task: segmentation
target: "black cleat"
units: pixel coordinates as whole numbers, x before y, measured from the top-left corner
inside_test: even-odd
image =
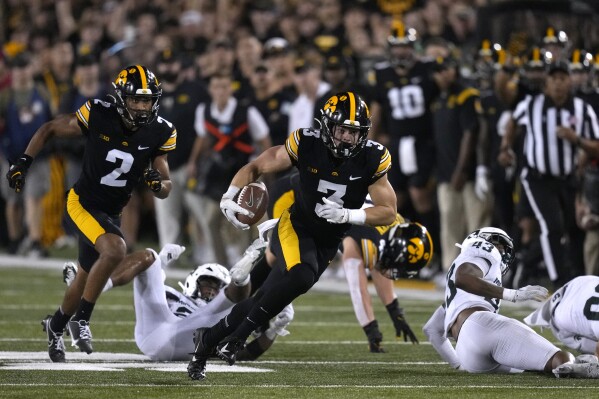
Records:
[[[214,348],[207,348],[204,343],[204,339],[205,333],[209,328],[199,328],[194,331],[194,336],[193,341],[195,345],[193,356],[187,367],[187,371],[190,378],[194,380],[203,380],[206,376],[206,362],[209,357],[214,354]]]
[[[65,362],[65,347],[63,337],[63,332],[55,333],[50,327],[50,322],[52,318],[52,315],[47,315],[42,321],[43,331],[47,333],[48,347],[48,351],[50,359],[54,362]]]
[[[235,337],[230,336],[226,338],[217,345],[216,350],[216,355],[221,359],[225,361],[230,365],[234,364],[236,360],[236,356],[237,352],[244,348],[245,340]]]
[[[71,336],[72,342],[72,346],[77,346],[81,352],[85,352],[90,355],[93,351],[92,344],[91,345],[92,336],[88,321],[82,320],[77,321],[75,320],[70,320],[67,325],[67,333]]]

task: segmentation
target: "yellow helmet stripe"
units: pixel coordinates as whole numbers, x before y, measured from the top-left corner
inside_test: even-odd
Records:
[[[147,78],[143,67],[139,65],[136,65],[136,66],[140,73],[142,86],[142,89],[147,89]]]
[[[350,101],[350,120],[351,122],[355,122],[356,106],[356,102],[355,97],[353,92],[348,92],[349,97]]]

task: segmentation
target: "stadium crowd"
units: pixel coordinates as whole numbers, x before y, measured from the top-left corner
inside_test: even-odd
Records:
[[[593,28],[599,13],[590,6],[570,10],[570,1],[542,8],[511,7],[510,1],[474,0],[405,0],[401,1],[281,0],[233,1],[229,0],[7,1],[0,8],[0,160],[3,174],[22,153],[36,129],[57,115],[76,112],[89,98],[104,98],[113,91],[111,83],[125,65],[144,65],[156,74],[163,90],[158,114],[177,127],[177,148],[168,157],[173,190],[167,200],[155,199],[142,181],[122,214],[122,227],[129,250],[134,251],[139,235],[155,230],[160,246],[177,241],[193,249],[194,261],[233,264],[252,240],[250,232],[233,229],[217,206],[232,177],[239,168],[270,146],[282,144],[296,128],[310,126],[327,98],[336,93],[350,90],[360,93],[373,112],[372,138],[388,146],[394,163],[389,178],[397,194],[399,214],[428,227],[436,244],[431,270],[422,279],[447,270],[460,251],[453,245],[479,226],[498,226],[516,239],[517,260],[503,285],[517,288],[548,277],[557,288],[575,276],[599,273],[599,137],[598,112],[599,31]],[[3,212],[1,244],[5,252],[43,258],[51,246],[74,245],[74,235],[62,222],[65,194],[81,172],[82,142],[56,140],[36,157],[23,193],[14,193],[4,180],[1,187]]]

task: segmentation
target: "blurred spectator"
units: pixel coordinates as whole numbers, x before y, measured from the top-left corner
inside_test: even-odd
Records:
[[[444,270],[448,270],[454,260],[459,254],[459,249],[454,245],[465,235],[483,226],[488,226],[491,221],[492,199],[490,195],[480,198],[475,193],[475,175],[477,167],[477,149],[479,130],[480,99],[478,90],[459,83],[458,63],[450,58],[436,60],[434,76],[441,89],[441,95],[433,104],[433,120],[437,166],[437,200],[440,216],[442,264]]]
[[[329,91],[331,86],[321,79],[322,68],[311,61],[302,59],[297,59],[295,66],[295,75],[294,79],[296,89],[299,94],[297,98],[291,104],[289,116],[289,126],[288,130],[290,133],[300,128],[314,126],[313,115],[313,111],[316,104],[316,100]]]
[[[209,97],[205,87],[197,81],[185,81],[185,76],[181,73],[183,67],[181,57],[170,49],[162,52],[159,56],[157,64],[157,74],[161,79],[162,94],[159,115],[173,123],[177,128],[177,148],[170,152],[168,158],[172,188],[168,198],[154,201],[159,242],[162,247],[168,243],[181,242],[185,229],[186,220],[188,225],[196,223],[202,218],[200,205],[196,194],[188,188],[188,182],[193,187],[194,183],[189,181],[186,166],[189,159],[196,136],[194,129],[194,117],[196,108],[200,104],[208,101]],[[200,241],[192,237],[190,241],[196,253]],[[207,257],[212,259],[211,253],[207,253]],[[211,248],[206,249],[211,252]]]
[[[228,262],[229,256],[226,247],[230,244],[240,247],[232,250],[242,251],[250,242],[249,231],[240,231],[233,228],[226,220],[219,207],[222,194],[227,191],[229,183],[237,171],[248,162],[251,156],[258,154],[271,146],[268,127],[264,119],[255,107],[242,104],[233,96],[232,77],[225,72],[211,76],[209,87],[210,101],[199,105],[195,113],[195,128],[197,135],[187,168],[190,176],[196,177],[197,183],[196,189],[201,198],[203,234],[214,250],[217,263],[228,265],[235,262]],[[240,252],[234,256],[240,256]]]
[[[235,51],[235,57],[236,61],[235,70],[235,80],[239,83],[239,87],[236,89],[235,96],[239,99],[251,97],[251,93],[252,89],[250,85],[250,80],[256,68],[262,61],[262,45],[258,39],[254,36],[249,35],[238,39]]]
[[[8,170],[10,161],[14,161],[20,157],[34,133],[44,123],[49,121],[52,117],[48,95],[43,88],[34,82],[31,57],[28,53],[20,53],[10,60],[11,84],[10,88],[0,93],[0,126],[4,126],[1,143],[2,159],[2,170]],[[45,257],[47,253],[41,242],[42,236],[41,225],[43,216],[42,199],[49,189],[50,180],[47,154],[41,154],[29,170],[28,177],[29,184],[25,186],[23,193],[17,193],[9,188],[7,184],[1,184],[1,191],[6,203],[6,215],[9,244],[8,252],[14,254],[18,252],[34,257]]]
[[[253,91],[253,96],[251,102],[260,112],[268,125],[273,146],[284,144],[290,132],[288,131],[290,106],[293,101],[293,97],[287,92],[283,90],[277,85],[274,73],[265,62],[256,66],[250,80]]]
[[[294,77],[295,73],[294,68],[294,61],[295,59],[288,41],[279,37],[269,39],[264,45],[263,50],[263,57],[267,65],[268,69],[272,71],[277,88],[295,97],[297,93],[294,82]]]

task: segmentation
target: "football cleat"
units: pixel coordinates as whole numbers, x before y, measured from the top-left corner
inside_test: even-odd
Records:
[[[65,362],[65,347],[63,337],[63,332],[57,333],[51,330],[50,323],[53,315],[47,315],[42,321],[43,331],[47,333],[48,347],[48,351],[50,359],[54,362]]]
[[[258,237],[245,251],[242,258],[234,265],[230,269],[231,280],[237,285],[243,285],[250,273],[257,263],[261,260],[265,253],[268,242],[264,242]]]
[[[66,262],[63,267],[63,281],[69,288],[77,275],[78,269],[77,265],[73,262]]]
[[[578,378],[595,379],[599,379],[599,363],[566,363],[559,366],[552,371],[554,375],[558,378]]]
[[[237,352],[243,349],[246,341],[236,337],[230,337],[226,338],[217,345],[216,350],[216,354],[220,359],[225,361],[230,365],[235,364]]]
[[[199,328],[194,331],[193,341],[195,345],[193,356],[187,367],[187,371],[190,378],[194,380],[203,380],[206,376],[206,362],[209,357],[214,354],[214,348],[207,348],[204,343],[204,336],[208,328]]]
[[[89,322],[84,320],[70,320],[67,325],[67,334],[71,336],[72,342],[72,346],[77,346],[81,352],[85,352],[90,355],[93,351],[91,342],[92,338],[92,334],[89,326]]]
[[[167,267],[171,263],[179,258],[181,254],[187,249],[183,246],[175,244],[166,244],[161,250],[159,254],[160,259],[163,267]]]

